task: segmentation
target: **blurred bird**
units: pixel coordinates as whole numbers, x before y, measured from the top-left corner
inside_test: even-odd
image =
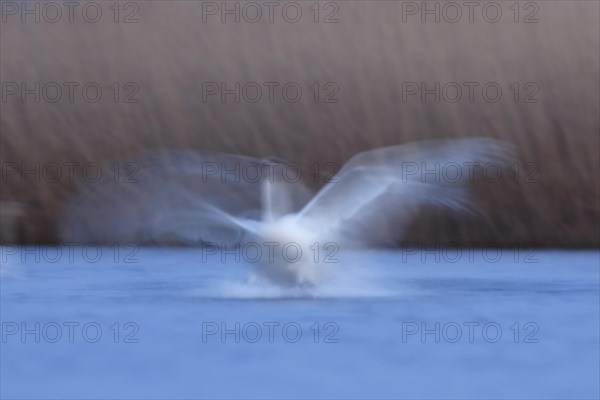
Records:
[[[416,206],[434,205],[467,212],[472,209],[466,187],[473,178],[473,168],[484,163],[497,163],[502,167],[513,159],[512,147],[505,143],[487,138],[424,141],[366,151],[353,156],[334,177],[314,196],[301,182],[290,181],[283,172],[286,162],[223,154],[197,154],[192,152],[164,151],[142,158],[136,183],[107,182],[103,184],[89,184],[66,211],[63,227],[63,239],[70,241],[111,241],[163,244],[211,245],[224,249],[252,244],[260,249],[259,256],[254,262],[256,274],[278,284],[294,286],[311,285],[318,282],[325,268],[327,249],[334,252],[350,248],[378,246],[387,243],[407,226],[416,214]]]

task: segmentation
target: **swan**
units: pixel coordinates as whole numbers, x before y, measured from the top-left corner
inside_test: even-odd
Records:
[[[261,246],[261,256],[253,264],[256,276],[280,285],[299,286],[316,284],[327,269],[320,249],[331,246],[338,250],[378,246],[388,242],[406,227],[416,214],[417,206],[433,205],[466,212],[472,209],[467,188],[474,175],[468,168],[478,164],[493,162],[504,166],[513,160],[513,149],[509,144],[490,138],[468,138],[451,140],[429,140],[369,150],[355,155],[314,196],[302,182],[292,182],[281,173],[284,162],[221,154],[200,155],[192,152],[165,152],[142,158],[139,182],[133,186],[111,182],[88,189],[67,209],[62,238],[72,240],[88,240],[129,241],[160,244],[171,243],[192,245],[209,244],[223,248],[252,245]],[[274,173],[262,176],[257,180],[241,179],[236,175],[254,165],[257,171],[263,170],[267,162]],[[453,166],[453,173],[442,173],[444,166]],[[293,256],[285,253],[283,249],[292,250]],[[206,168],[207,163],[221,168]]]

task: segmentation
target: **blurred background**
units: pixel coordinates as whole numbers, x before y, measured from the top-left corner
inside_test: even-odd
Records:
[[[509,247],[521,242],[543,247],[597,247],[599,238],[599,92],[598,2],[495,3],[486,9],[486,1],[471,10],[438,2],[282,2],[271,10],[264,3],[224,2],[151,1],[107,3],[80,2],[71,15],[66,6],[53,7],[39,2],[2,2],[0,79],[2,83],[0,158],[2,164],[1,231],[4,242],[51,243],[59,240],[58,228],[61,216],[82,180],[81,166],[90,163],[119,163],[119,169],[142,151],[166,148],[224,152],[259,157],[278,157],[304,166],[332,164],[340,166],[359,151],[424,139],[481,136],[497,138],[516,144],[519,162],[491,184],[474,186],[479,218],[460,218],[442,211],[427,211],[408,231],[404,240],[432,243],[485,241]],[[47,179],[55,173],[45,167],[54,163],[61,167],[62,179]],[[275,82],[273,99],[267,97],[268,82]],[[256,85],[263,89],[263,96],[254,102]],[[74,166],[74,179],[68,179],[68,165]],[[454,95],[456,87],[464,89],[460,100]],[[292,93],[299,86],[303,95],[297,99]],[[292,82],[288,97],[281,89]],[[474,89],[472,99],[467,95],[469,82]],[[57,100],[57,86],[63,93]]]
[[[306,1],[284,2],[220,1],[0,1],[0,369],[0,398],[332,398],[599,399],[600,309],[599,261],[600,171],[600,3],[596,1],[498,1],[494,2],[392,1]],[[228,204],[260,203],[261,195],[238,197],[235,184],[207,190],[199,174],[197,181],[155,172],[139,159],[171,149],[161,167],[185,162],[196,154],[217,152],[282,159],[303,167],[311,190],[317,191],[331,174],[358,152],[420,140],[488,137],[514,144],[518,159],[472,184],[474,215],[462,215],[442,209],[419,209],[396,249],[363,249],[341,253],[334,263],[323,263],[323,280],[311,287],[280,287],[254,279],[256,260],[211,248],[111,244],[115,223],[128,227],[165,216],[152,198],[179,200],[177,186],[188,185]],[[59,245],[65,216],[83,220],[68,242]],[[112,182],[134,197],[111,197]],[[91,200],[76,214],[80,190]],[[105,237],[101,244],[84,241],[88,234]],[[88,220],[85,210],[103,209]]]

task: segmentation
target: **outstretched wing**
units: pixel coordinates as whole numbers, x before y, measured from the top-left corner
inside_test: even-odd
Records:
[[[311,229],[321,231],[324,236],[352,242],[367,242],[372,244],[390,237],[389,229],[399,230],[401,224],[407,224],[419,205],[430,204],[465,210],[469,210],[469,198],[465,186],[473,177],[473,171],[477,164],[496,163],[501,167],[513,158],[511,146],[499,141],[485,138],[427,141],[372,150],[355,155],[340,171],[297,215],[297,222]]]
[[[256,233],[260,227],[261,207],[261,170],[263,163],[260,159],[226,154],[200,154],[189,151],[170,151],[164,150],[140,156],[132,166],[138,171],[128,179],[121,179],[115,182],[112,176],[98,182],[85,184],[64,211],[61,230],[63,240],[71,242],[97,242],[101,243],[130,242],[149,244],[174,244],[195,245],[209,243],[228,246],[239,242],[248,231]]]

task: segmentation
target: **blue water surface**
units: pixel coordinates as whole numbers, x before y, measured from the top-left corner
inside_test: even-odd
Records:
[[[313,288],[282,288],[251,278],[252,262],[230,255],[206,254],[203,249],[110,247],[86,248],[1,247],[1,313],[0,394],[2,398],[394,398],[596,398],[600,397],[599,276],[599,251],[463,250],[460,254],[439,249],[432,251],[365,251],[346,254],[328,265],[322,283]]]

